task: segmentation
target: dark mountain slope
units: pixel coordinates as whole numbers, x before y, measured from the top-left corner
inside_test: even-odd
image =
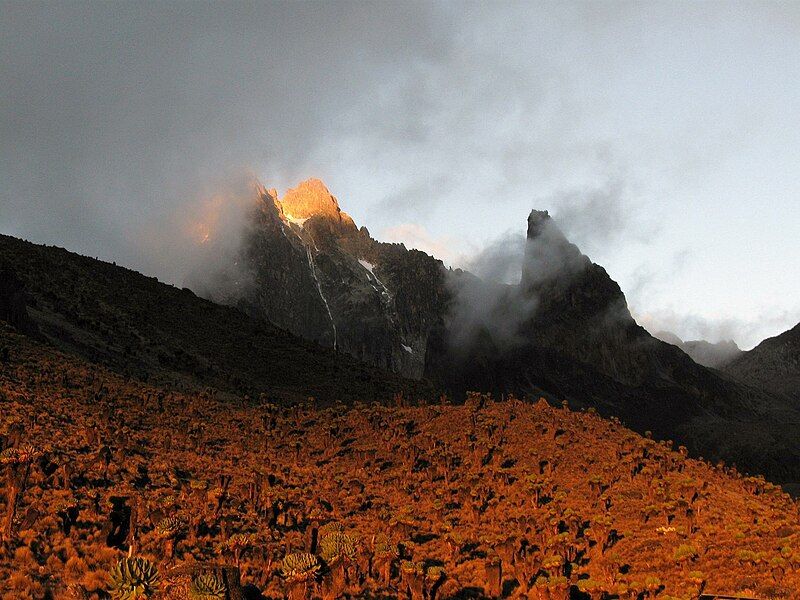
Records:
[[[7,236],[0,236],[0,306],[15,319],[5,319],[28,331],[38,330],[38,337],[61,349],[107,366],[120,373],[146,381],[183,386],[209,386],[236,394],[265,395],[281,399],[304,399],[311,395],[322,401],[390,399],[395,392],[429,396],[432,388],[372,368],[292,335],[261,319],[252,318],[233,308],[221,306],[128,269],[74,254],[59,248],[37,245]]]
[[[722,367],[725,372],[743,381],[789,397],[800,407],[800,323],[792,329],[772,338],[767,339],[753,349],[745,353]]]

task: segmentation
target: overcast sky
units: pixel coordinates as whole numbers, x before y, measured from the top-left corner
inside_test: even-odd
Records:
[[[638,320],[653,331],[668,328],[684,338],[734,339],[745,348],[800,322],[800,3],[388,3],[179,3],[175,2],[13,3],[0,0],[0,231],[125,264],[179,284],[190,260],[181,225],[240,173],[249,171],[280,191],[311,175],[322,178],[347,211],[376,237],[430,250],[456,267],[505,236],[522,233],[531,208],[549,209],[574,241],[620,283]]]

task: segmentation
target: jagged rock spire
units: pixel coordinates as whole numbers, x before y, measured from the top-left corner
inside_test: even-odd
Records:
[[[522,283],[524,288],[551,280],[567,278],[577,271],[586,268],[590,262],[580,251],[578,247],[571,243],[552,219],[547,211],[532,210],[528,218],[527,238],[523,268]]]

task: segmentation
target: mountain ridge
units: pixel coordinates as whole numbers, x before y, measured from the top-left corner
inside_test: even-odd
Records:
[[[731,375],[752,385],[758,385],[777,393],[791,398],[795,405],[800,405],[800,323],[789,330],[763,341],[753,349],[745,352],[723,366],[722,370]]]

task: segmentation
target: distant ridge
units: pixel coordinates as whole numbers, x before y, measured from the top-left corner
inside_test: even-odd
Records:
[[[721,368],[741,355],[742,351],[734,341],[730,340],[713,343],[703,340],[684,341],[675,334],[667,331],[660,331],[653,336],[669,344],[677,346],[692,358],[698,364],[712,368]]]

